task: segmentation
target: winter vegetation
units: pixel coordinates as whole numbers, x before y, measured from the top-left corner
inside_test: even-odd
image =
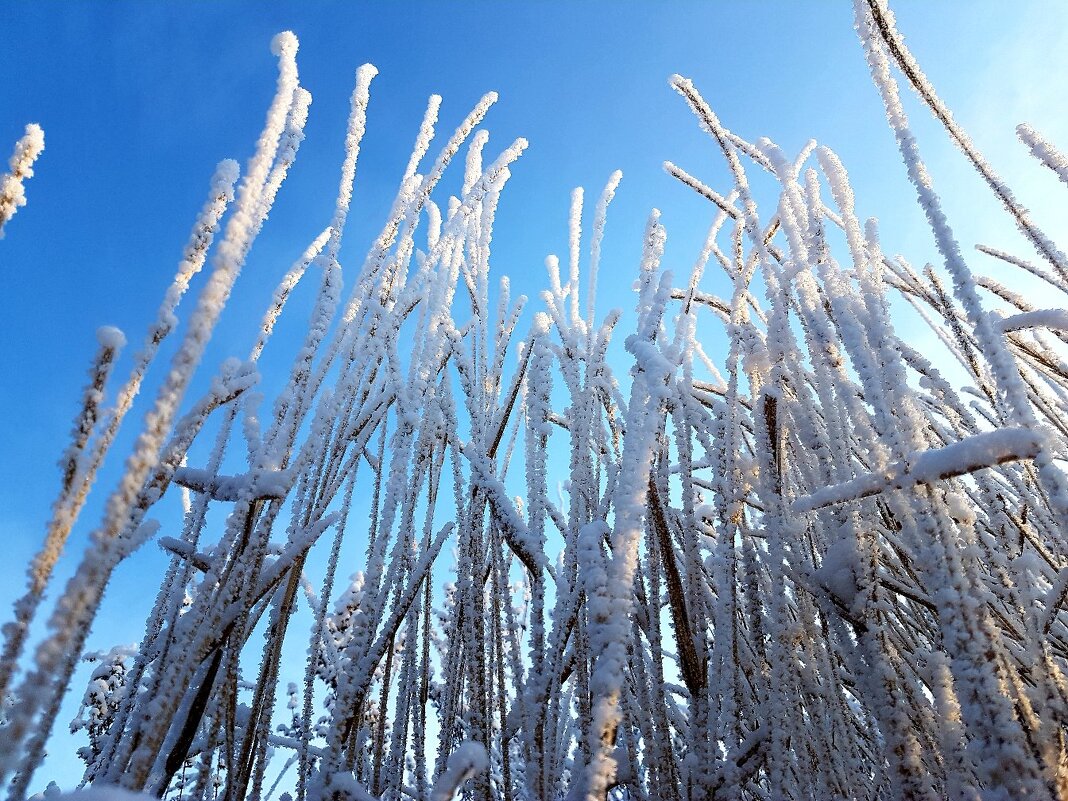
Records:
[[[547,289],[531,304],[490,268],[495,211],[525,140],[493,150],[481,124],[497,97],[488,93],[451,135],[436,131],[440,97],[431,97],[391,208],[362,265],[338,262],[376,69],[358,70],[333,216],[280,280],[248,357],[224,362],[200,398],[188,397],[208,340],[300,147],[312,97],[299,81],[295,35],[276,36],[277,90],[248,164],[220,162],[168,290],[125,379],[110,376],[126,337],[104,327],[74,423],[46,536],[2,638],[0,776],[12,801],[27,797],[68,691],[106,587],[120,563],[140,547],[160,547],[171,556],[138,645],[99,654],[74,728],[85,733],[85,801],[151,796],[185,800],[446,801],[457,794],[481,801],[1068,798],[1068,476],[1068,310],[1068,259],[958,126],[909,52],[883,0],[854,0],[861,47],[942,263],[917,267],[882,244],[874,220],[862,221],[844,164],[814,141],[797,154],[730,132],[687,78],[670,79],[734,178],[717,191],[672,162],[664,167],[711,212],[707,239],[687,275],[661,266],[666,233],[654,209],[646,227],[631,331],[596,306],[600,253],[619,172],[592,202],[573,192],[567,256],[547,258]],[[1034,248],[1024,255],[983,248],[989,256],[1046,284],[1041,304],[973,270],[945,214],[905,117],[898,76],[929,107]],[[44,617],[45,588],[120,428],[143,392],[143,425],[74,573]],[[315,305],[289,374],[268,382],[257,365],[298,282],[318,283]],[[0,187],[0,226],[25,202],[23,183],[44,143],[40,129],[29,125]],[[941,355],[920,352],[894,330],[897,307],[915,310],[942,344]],[[1018,136],[1037,161],[1068,183],[1068,157],[1028,126]],[[285,637],[307,643],[302,685],[280,681]],[[715,365],[697,323],[719,322],[727,358]],[[734,290],[725,298],[701,288],[704,274],[722,269]],[[754,181],[775,182],[776,204],[758,209]],[[459,196],[436,191],[446,169],[464,175]],[[154,363],[164,338],[181,339],[168,367]],[[208,274],[190,310],[183,295],[206,265]],[[612,336],[625,341],[627,364],[607,358]],[[360,565],[341,560],[346,542],[364,552]],[[371,498],[370,519],[353,513],[354,498]],[[292,625],[304,609],[311,629]]]

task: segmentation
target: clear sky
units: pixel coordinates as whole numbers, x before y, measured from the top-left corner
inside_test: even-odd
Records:
[[[710,206],[662,172],[667,158],[725,192],[727,174],[713,145],[666,82],[674,71],[692,78],[728,127],[751,139],[765,134],[792,152],[812,136],[837,151],[854,179],[860,214],[880,217],[886,247],[920,265],[935,257],[863,62],[848,3],[484,3],[453,3],[7,2],[0,5],[0,151],[5,157],[28,121],[43,125],[47,147],[27,188],[28,204],[9,224],[0,246],[0,364],[0,531],[6,570],[0,574],[0,620],[22,589],[22,566],[38,546],[58,478],[55,462],[64,446],[99,324],[115,324],[137,345],[171,277],[217,161],[249,157],[274,88],[275,66],[267,45],[275,32],[290,28],[299,36],[301,81],[314,96],[305,144],[242,276],[205,361],[206,369],[249,348],[253,327],[281,273],[330,218],[354,70],[367,61],[378,66],[342,263],[354,270],[384,219],[430,93],[443,95],[440,131],[450,131],[487,89],[502,96],[485,121],[494,154],[521,134],[531,141],[501,201],[492,260],[538,308],[545,254],[566,252],[569,192],[584,185],[591,204],[614,168],[625,174],[609,219],[599,307],[629,306],[645,216],[656,205],[668,232],[667,266],[688,272],[710,218]],[[1068,75],[1068,4],[1021,2],[895,3],[900,27],[928,75],[978,143],[1055,233],[1068,208],[1055,180],[1030,163],[1012,135],[1016,122],[1027,121],[1063,147],[1068,146],[1063,76]],[[1027,252],[927,114],[910,99],[909,106],[928,163],[967,251],[977,241]],[[152,545],[130,563],[106,602],[92,645],[136,641],[163,559]],[[100,507],[90,503],[58,577],[64,580]],[[143,411],[135,408],[110,464],[120,464]],[[57,776],[71,765],[69,737],[54,745]],[[115,480],[111,471],[102,477],[96,504]]]

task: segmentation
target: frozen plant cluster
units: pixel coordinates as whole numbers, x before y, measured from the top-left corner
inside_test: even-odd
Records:
[[[102,328],[44,541],[3,638],[0,774],[12,801],[26,798],[110,580],[128,555],[151,540],[170,555],[139,646],[98,655],[75,727],[88,733],[84,797],[320,801],[558,801],[702,801],[1068,798],[1068,478],[1068,312],[1038,306],[970,265],[986,257],[1045,281],[1051,298],[1068,296],[1068,260],[958,127],[906,47],[883,0],[854,0],[860,43],[942,264],[918,269],[883,247],[875,221],[861,219],[845,167],[833,151],[812,141],[797,155],[729,131],[687,78],[670,79],[729,168],[733,185],[721,193],[671,162],[664,168],[711,205],[708,238],[687,274],[663,265],[666,231],[654,209],[646,228],[623,372],[607,354],[622,313],[598,311],[595,297],[609,207],[622,178],[613,173],[589,212],[583,191],[572,194],[567,258],[550,257],[539,310],[527,317],[505,278],[491,279],[491,238],[500,195],[527,143],[520,138],[493,153],[481,122],[497,98],[488,93],[450,136],[438,137],[439,97],[431,97],[394,200],[362,264],[341,268],[340,251],[376,69],[357,71],[334,214],[280,280],[247,358],[224,362],[200,399],[186,397],[216,323],[301,145],[312,96],[300,85],[293,34],[274,39],[280,74],[261,137],[243,172],[233,160],[220,163],[173,280],[120,388],[108,389],[125,337]],[[895,69],[933,111],[1033,247],[1035,261],[986,246],[966,259],[909,130]],[[32,629],[55,565],[165,337],[181,337],[89,545],[47,619]],[[288,373],[272,383],[257,365],[297,284],[318,281],[310,318]],[[910,346],[895,329],[893,309],[908,304],[945,350],[941,361]],[[1067,180],[1066,156],[1029,126],[1018,135],[1040,164]],[[285,637],[307,642],[302,683],[282,683]],[[11,197],[35,153],[32,142],[17,149]],[[460,195],[442,198],[439,183],[447,168],[463,173]],[[179,303],[205,265],[199,297],[181,325]],[[715,365],[706,331],[723,325],[726,359]],[[724,271],[729,297],[704,290],[708,270]],[[757,207],[759,181],[775,187],[775,204]],[[957,387],[945,375],[949,361],[967,382]],[[370,498],[369,519],[353,503]],[[363,549],[355,567],[342,554]]]

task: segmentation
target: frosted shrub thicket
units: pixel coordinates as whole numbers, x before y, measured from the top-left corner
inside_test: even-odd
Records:
[[[661,268],[665,232],[654,210],[647,224],[625,377],[605,357],[620,313],[599,314],[594,301],[606,214],[621,177],[613,174],[589,216],[581,189],[572,196],[568,259],[547,261],[549,284],[532,319],[501,277],[491,291],[490,244],[497,203],[524,140],[487,156],[488,135],[478,127],[497,97],[488,94],[432,157],[440,98],[432,97],[384,227],[343,293],[339,254],[375,68],[358,70],[334,216],[280,281],[249,359],[226,361],[202,398],[184,401],[209,336],[300,145],[311,97],[298,83],[295,36],[280,34],[278,91],[245,174],[230,160],[220,164],[180,265],[124,385],[104,404],[122,334],[105,328],[62,468],[62,484],[43,547],[4,635],[0,772],[16,801],[28,791],[113,570],[150,538],[172,556],[138,647],[100,654],[75,727],[87,733],[85,781],[178,799],[264,799],[282,790],[305,799],[561,800],[1067,798],[1068,488],[1062,467],[1068,430],[1068,311],[1035,307],[1011,288],[971,271],[938,202],[900,103],[893,64],[932,109],[1034,246],[1037,262],[983,247],[992,256],[1068,294],[1068,261],[958,128],[903,44],[881,0],[856,0],[857,26],[873,79],[944,264],[920,269],[883,250],[874,222],[861,223],[844,165],[815,142],[791,157],[766,139],[748,143],[724,127],[689,80],[671,79],[729,166],[735,185],[722,195],[670,162],[665,168],[710,202],[715,222],[689,276]],[[211,251],[210,272],[89,547],[38,636],[28,636],[54,565],[162,340],[179,330],[176,308]],[[256,364],[295,285],[312,277],[320,283],[305,338],[281,387],[262,384]],[[945,347],[939,364],[894,334],[892,298],[911,304]],[[285,635],[308,640],[303,684],[280,685]],[[1040,163],[1067,180],[1068,158],[1024,125],[1018,134]],[[718,370],[696,333],[700,317],[723,321],[728,355]],[[435,201],[438,181],[466,146],[461,195]],[[777,207],[758,210],[748,181],[762,171],[779,183]],[[726,299],[701,289],[706,269],[722,268],[734,289]],[[167,492],[183,497],[180,521],[150,517]],[[345,538],[367,547],[359,573],[338,561]],[[214,438],[205,464],[187,464],[186,453],[198,435]],[[956,361],[972,385],[957,389],[942,375],[947,360]],[[350,512],[354,496],[372,498],[370,522]],[[313,553],[326,577],[314,587],[303,569]],[[311,631],[290,630],[297,609],[310,610]]]

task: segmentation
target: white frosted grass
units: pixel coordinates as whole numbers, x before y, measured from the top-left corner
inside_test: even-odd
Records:
[[[526,140],[487,157],[488,132],[477,129],[496,95],[486,95],[427,165],[441,100],[431,96],[395,197],[342,306],[340,252],[374,69],[358,70],[332,220],[282,276],[258,325],[250,363],[229,360],[205,397],[180,416],[178,386],[197,365],[187,357],[222,300],[214,277],[153,413],[154,450],[127,466],[136,483],[112,537],[97,536],[92,553],[53,617],[92,609],[113,567],[159,528],[170,561],[136,652],[107,656],[87,687],[86,780],[193,800],[259,798],[283,788],[302,801],[475,797],[508,801],[624,797],[645,801],[718,799],[1058,797],[1065,782],[1057,711],[1063,705],[1068,561],[1056,459],[1067,453],[1068,363],[1059,352],[1064,311],[969,272],[934,196],[885,68],[892,41],[869,16],[874,0],[857,17],[903,156],[955,285],[888,252],[837,155],[809,140],[793,155],[764,137],[748,141],[725,128],[689,80],[673,79],[726,161],[731,185],[718,192],[671,163],[667,171],[710,203],[708,236],[678,284],[662,265],[666,232],[654,209],[637,269],[635,329],[618,333],[620,311],[596,320],[595,297],[608,207],[621,178],[614,172],[585,222],[582,190],[572,193],[565,262],[547,257],[547,286],[532,314],[497,270],[493,239],[500,196]],[[292,38],[279,37],[283,77],[260,151],[250,164],[216,262],[216,277],[235,273],[299,147],[310,96],[296,84]],[[83,642],[52,635],[53,688],[20,684],[5,731],[25,740],[24,763],[38,763],[48,730],[27,726],[25,712],[50,721]],[[321,282],[287,378],[261,384],[254,368],[292,292],[313,263]],[[63,465],[73,487],[93,446],[106,364],[98,357]],[[306,603],[312,615],[302,682],[281,693],[287,632]],[[902,295],[936,337],[921,354],[894,326],[893,293]],[[617,375],[607,357],[613,334],[625,337],[629,374]],[[1060,277],[1015,255],[985,252],[1061,287]],[[947,354],[976,386],[955,387],[940,370]],[[437,189],[466,141],[452,198]],[[986,312],[976,286],[1008,304],[1010,317]],[[209,423],[215,446],[189,451]],[[721,298],[712,292],[717,266],[731,289]],[[104,331],[101,351],[119,346],[119,335]],[[159,506],[169,491],[186,503]],[[775,191],[761,209],[762,181]],[[339,568],[356,577],[336,588]]]
[[[593,232],[590,245],[590,257],[587,296],[587,330],[592,338],[594,327],[597,286],[602,244],[606,226],[608,206],[612,201],[622,179],[622,171],[616,170],[610,176],[596,204]]]
[[[308,268],[318,257],[332,235],[332,228],[327,228],[312,241],[279,282],[273,294],[271,303],[261,322],[261,331],[250,355],[251,362],[258,360],[291,293],[303,276]]]
[[[304,130],[313,96],[305,89],[298,86],[294,91],[292,102],[287,114],[286,125],[281,137],[275,159],[262,189],[257,217],[261,219],[266,219],[278,192],[296,158],[300,145],[304,138]]]
[[[418,166],[428,150],[434,136],[434,128],[437,122],[442,100],[441,96],[435,94],[430,96],[410,158],[402,180],[402,185],[415,176]]]
[[[25,181],[34,176],[33,164],[44,149],[44,131],[39,125],[32,123],[26,126],[24,135],[17,141],[13,152],[9,160],[9,171],[0,177],[0,238],[4,237],[4,225],[13,217],[19,208],[26,205]]]
[[[113,545],[125,522],[139,489],[158,460],[159,451],[190,378],[201,357],[215,323],[227,299],[263,217],[255,214],[267,171],[272,162],[296,86],[296,37],[289,33],[279,35],[271,45],[280,58],[278,90],[267,117],[267,122],[238,193],[236,206],[215,259],[215,270],[202,292],[188,326],[185,339],[172,361],[172,368],[159,391],[154,409],[149,413],[119,485],[109,499],[103,525],[93,533],[91,547],[67,587],[49,623],[52,634],[37,648],[34,667],[27,675],[9,724],[11,747],[6,754],[14,756],[36,713],[43,708],[58,708],[58,700],[65,691],[75,660],[69,655],[80,652],[114,562]],[[14,795],[29,783],[37,760],[36,755],[52,730],[52,716],[37,722],[36,731],[12,791]],[[0,759],[0,778],[7,776],[12,766],[12,758]]]
[[[1009,316],[999,320],[996,327],[1003,332],[1015,331],[1030,328],[1043,327],[1063,331],[1068,331],[1068,310],[1057,308],[1051,309],[1037,309]]]
[[[460,198],[466,196],[472,189],[476,180],[481,176],[484,149],[489,140],[489,132],[484,129],[480,129],[472,136],[465,162],[464,182],[461,189]]]
[[[581,232],[581,220],[583,200],[583,191],[580,186],[572,191],[569,221],[569,255],[568,290],[570,297],[570,323],[569,327],[574,325],[579,319],[579,271]]]
[[[76,521],[97,474],[117,434],[123,420],[139,391],[148,367],[158,351],[161,342],[177,324],[175,311],[190,282],[202,267],[221,218],[233,196],[233,185],[238,175],[238,165],[230,159],[219,164],[211,182],[208,198],[196,221],[174,279],[167,291],[141,351],[137,354],[129,377],[118,393],[114,407],[108,413],[104,427],[90,449],[82,458],[83,464],[78,482],[71,480],[56,502],[53,516],[48,526],[44,548],[36,562],[34,583],[40,586],[29,595],[39,599],[28,601],[24,614],[32,616],[72,527]],[[5,644],[5,666],[12,666],[23,644],[10,638]],[[11,668],[5,667],[1,686],[5,686]],[[108,333],[105,340],[113,344],[118,340],[113,333]]]
[[[334,263],[337,259],[345,224],[350,207],[360,147],[366,128],[367,109],[369,104],[370,83],[379,71],[372,64],[366,64],[357,69],[355,86],[350,101],[350,114],[345,141],[345,157],[342,164],[339,187],[334,216],[331,225],[331,237],[327,251],[327,257]]]
[[[1063,183],[1068,184],[1068,157],[1049,141],[1027,124],[1019,124],[1016,129],[1017,136],[1026,145],[1033,156],[1042,164],[1054,172]]]
[[[1013,461],[1035,458],[1042,445],[1042,435],[1027,429],[1006,428],[981,434],[940,448],[912,454],[908,460],[890,465],[878,473],[864,474],[841,484],[826,487],[792,502],[792,509],[797,512],[805,512],[919,484],[931,484],[937,481],[972,473],[982,469]]]
[[[115,406],[96,445],[88,471],[88,482],[91,483],[118,431],[124,418],[139,393],[148,368],[158,352],[161,342],[179,325],[175,312],[190,283],[203,266],[218,229],[219,223],[228,206],[234,200],[234,185],[238,178],[239,168],[235,161],[227,159],[219,163],[212,179],[208,198],[195,223],[172,283],[168,288],[141,350],[137,354],[129,377],[118,393]],[[71,512],[76,517],[80,502]]]
[[[62,550],[69,527],[63,525],[69,518],[68,509],[71,495],[87,477],[88,470],[86,449],[100,416],[106,385],[121,348],[125,345],[125,337],[119,329],[107,326],[97,330],[99,347],[89,371],[90,379],[84,390],[81,406],[71,433],[71,441],[60,460],[61,487],[53,508],[53,516],[42,548],[32,559],[29,567],[27,592],[14,604],[14,621],[4,625],[4,652],[0,656],[0,695],[5,695],[23,649],[32,621]]]
[[[1000,392],[1004,393],[1007,408],[1003,411],[1017,424],[1034,427],[1036,422],[1015,364],[1005,345],[1004,337],[994,330],[989,316],[982,308],[971,272],[964,262],[958,243],[946,219],[911,132],[881,44],[874,41],[860,0],[856,0],[858,26],[874,82],[880,91],[888,117],[908,172],[935,238],[936,243],[954,283],[954,291],[959,297],[968,319],[975,326],[975,335],[981,348],[986,352],[993,377]],[[1068,488],[1064,475],[1044,448],[1039,455],[1039,473],[1059,518],[1068,523]],[[1062,260],[1043,252],[1060,272],[1065,273]]]
[[[75,473],[70,473],[53,509],[53,515],[48,525],[44,548],[35,561],[33,585],[29,594],[20,603],[20,618],[25,615],[28,623],[40,601],[40,596],[48,582],[52,568],[60,556],[67,537],[77,519],[89,491],[125,416],[139,391],[147,368],[155,356],[161,342],[176,325],[175,310],[194,274],[200,271],[221,217],[233,196],[233,186],[237,176],[237,162],[226,160],[221,162],[211,181],[208,198],[195,224],[173,282],[168,289],[142,349],[136,358],[129,377],[117,396],[114,408],[109,411],[104,428],[93,442],[91,451],[82,454],[77,483]],[[101,357],[106,357],[110,368],[116,350],[125,342],[122,332],[104,327],[97,333],[102,346]],[[1,687],[5,687],[21,649],[22,635],[5,640]],[[102,381],[97,392],[104,389]],[[84,450],[84,441],[78,450]]]
[[[1011,189],[993,169],[972,142],[969,136],[955,121],[950,110],[938,96],[896,29],[894,16],[884,0],[865,0],[867,14],[886,46],[888,52],[893,57],[913,88],[929,107],[938,120],[944,125],[951,138],[960,148],[1013,218],[1019,230],[1062,277],[1068,280],[1068,258],[1031,218],[1028,210],[1017,201]],[[857,28],[864,35],[862,26]]]

